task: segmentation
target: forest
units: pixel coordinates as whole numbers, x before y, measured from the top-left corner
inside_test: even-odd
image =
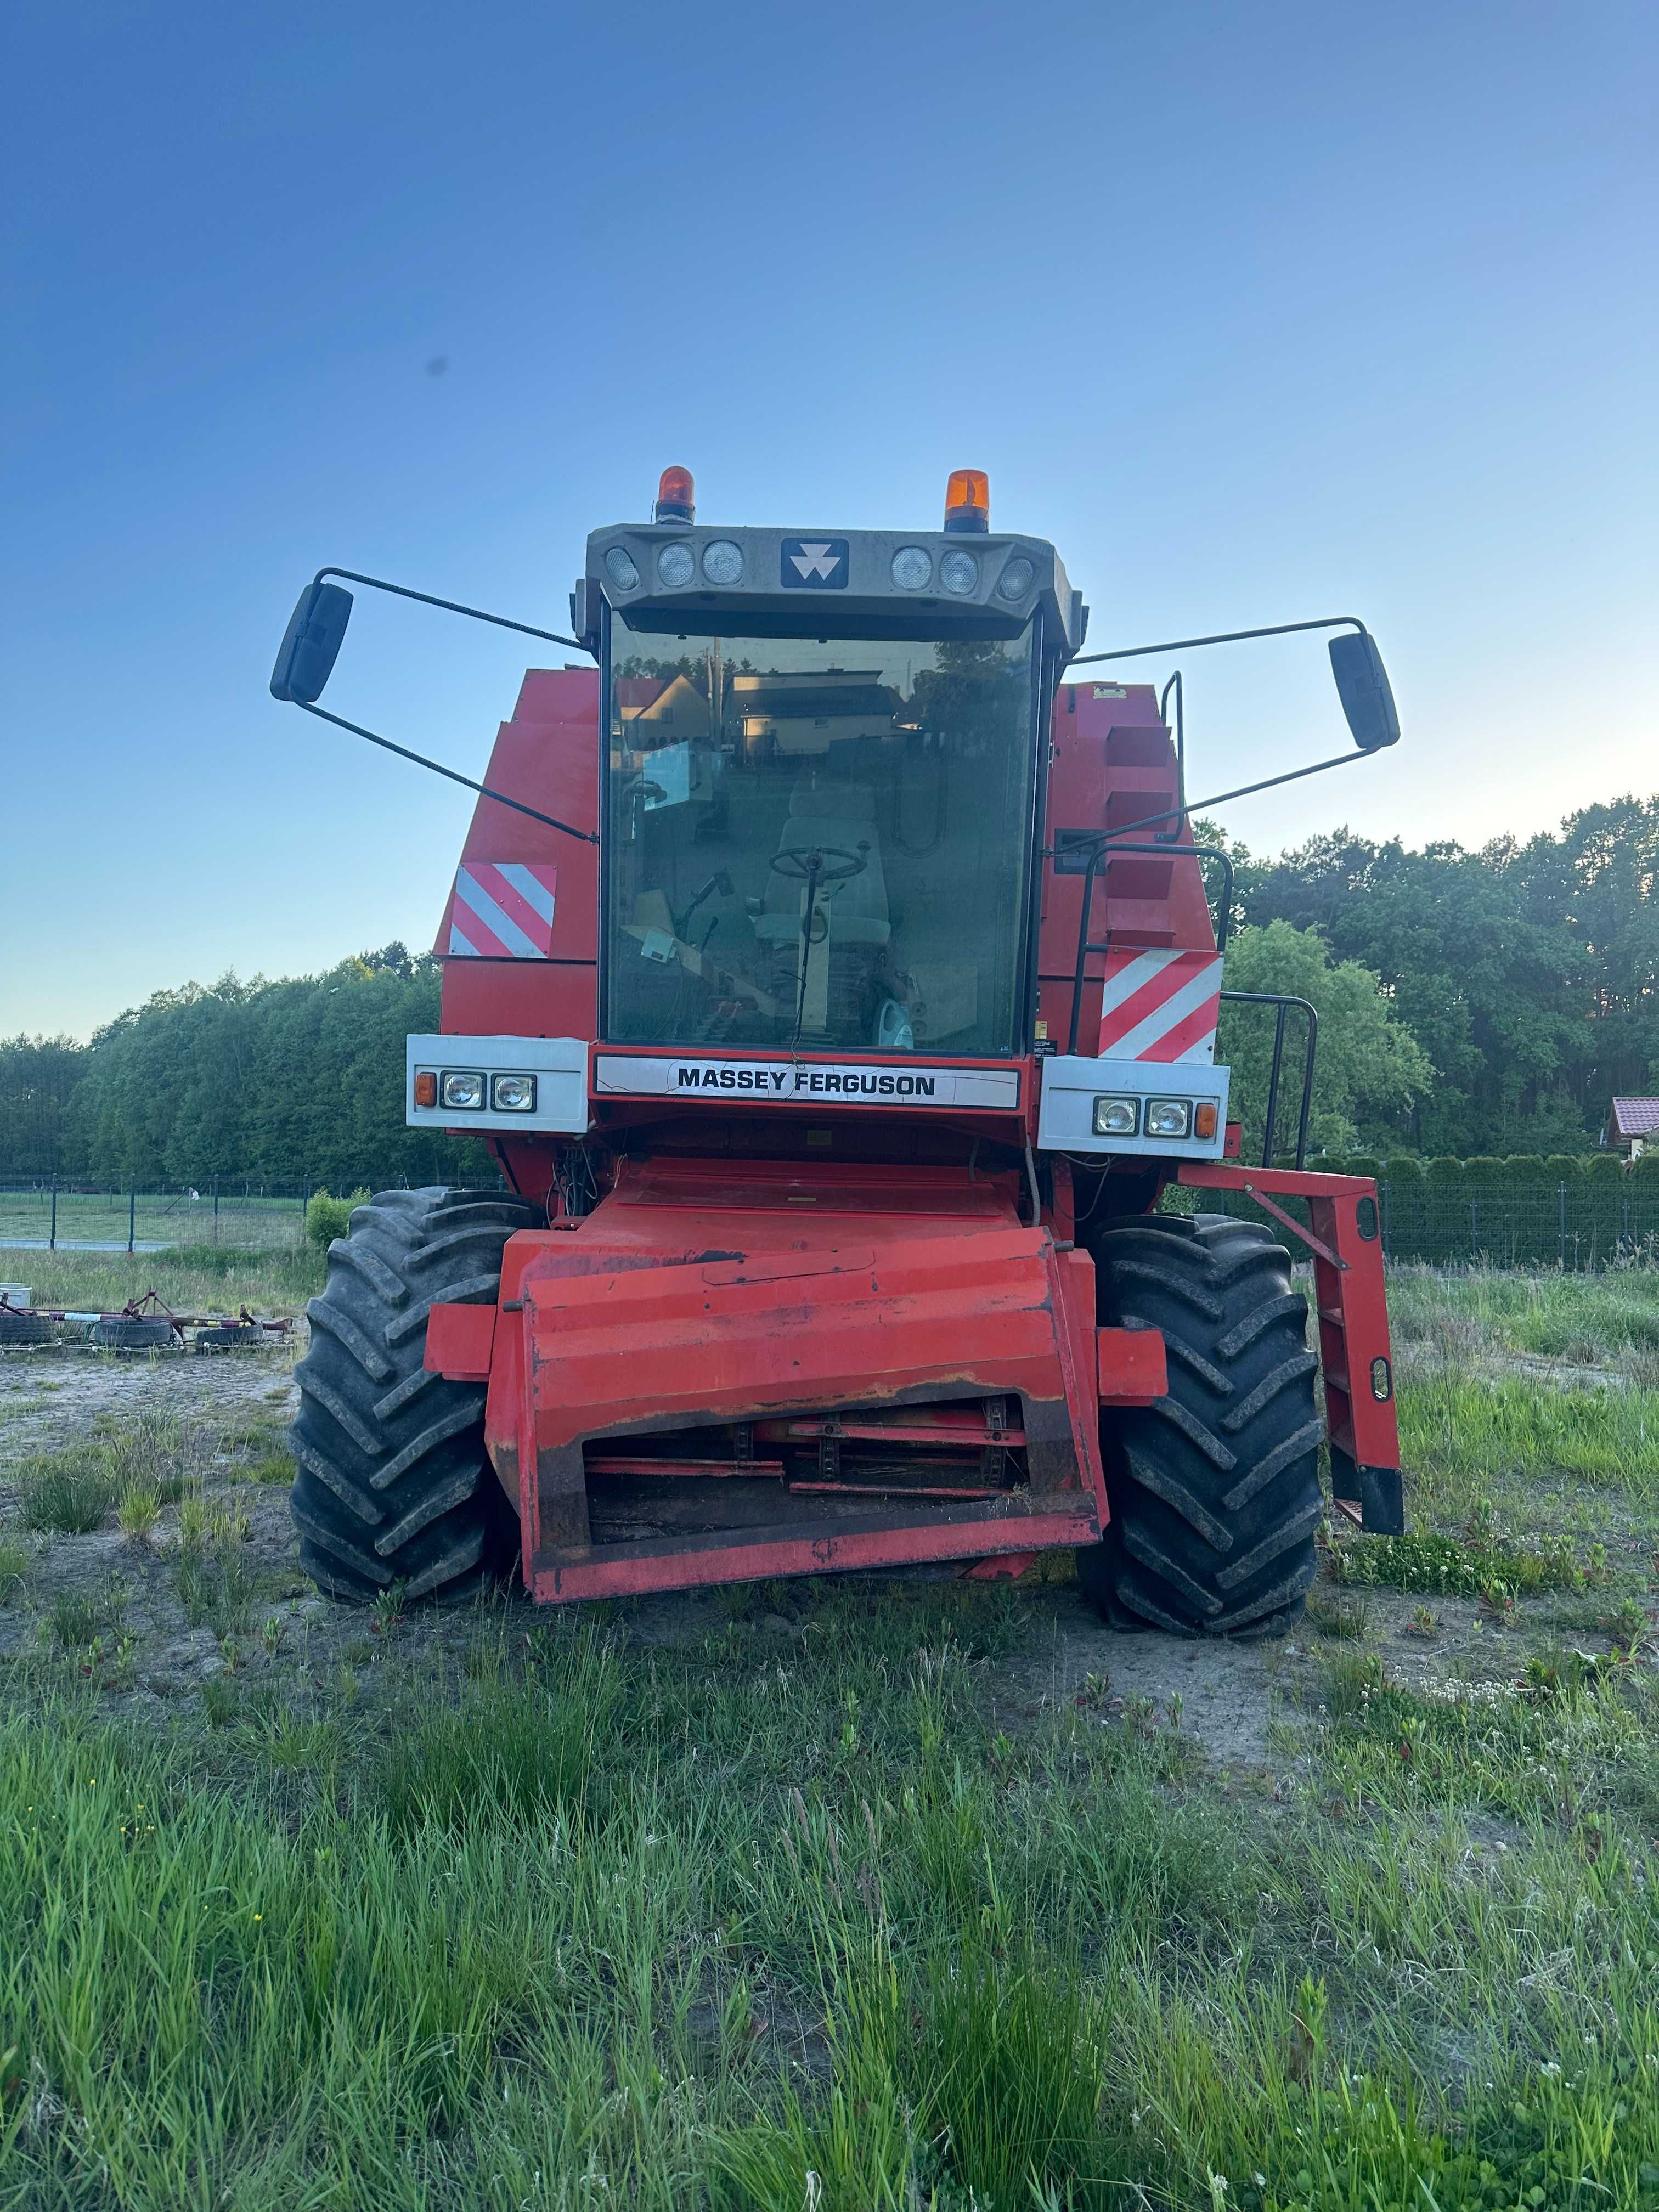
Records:
[[[1613,1096],[1659,1091],[1659,793],[1591,805],[1525,842],[1505,837],[1474,851],[1443,841],[1417,850],[1337,830],[1269,860],[1229,842],[1237,875],[1228,987],[1307,997],[1321,1016],[1319,1070],[1311,1130],[1313,1150],[1462,1157],[1594,1151]],[[404,1036],[438,1027],[439,963],[394,943],[313,976],[183,984],[118,1016],[83,1044],[64,1036],[0,1038],[0,1176],[201,1184],[219,1175],[282,1188],[424,1179],[452,1170],[403,1121]],[[1272,1021],[1256,1010],[1227,1009],[1218,1054],[1234,1068],[1234,1110],[1257,1130],[1265,1097]],[[1197,825],[1200,842],[1226,842],[1212,823]]]

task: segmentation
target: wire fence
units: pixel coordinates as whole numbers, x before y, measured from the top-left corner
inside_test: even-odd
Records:
[[[1585,1175],[1574,1182],[1490,1183],[1377,1178],[1378,1212],[1384,1255],[1390,1261],[1589,1272],[1628,1266],[1659,1267],[1659,1177]],[[268,1250],[296,1248],[304,1242],[306,1207],[317,1186],[307,1177],[295,1184],[224,1176],[166,1188],[0,1174],[0,1249],[73,1249],[133,1252],[202,1245]],[[1224,1212],[1255,1220],[1261,1215],[1243,1194],[1176,1188],[1165,1192],[1165,1210]],[[365,1174],[343,1189],[395,1187],[404,1177]],[[1280,1200],[1299,1220],[1308,1218],[1303,1200]]]
[[[68,1249],[141,1252],[192,1245],[271,1250],[297,1248],[304,1242],[306,1208],[319,1186],[309,1177],[291,1184],[258,1177],[222,1176],[167,1188],[147,1187],[143,1182],[8,1176],[0,1170],[0,1250]],[[392,1188],[405,1181],[401,1176],[364,1176],[342,1184],[342,1191]]]
[[[1659,1267],[1659,1192],[1655,1179],[1585,1176],[1579,1183],[1490,1185],[1480,1183],[1377,1181],[1379,1224],[1384,1255],[1388,1261],[1507,1268],[1557,1267],[1571,1273],[1631,1267]],[[1243,1218],[1261,1219],[1257,1208],[1241,1194],[1183,1190],[1176,1202],[1182,1211],[1224,1212]],[[1275,1201],[1305,1224],[1308,1208],[1301,1199],[1280,1198]]]

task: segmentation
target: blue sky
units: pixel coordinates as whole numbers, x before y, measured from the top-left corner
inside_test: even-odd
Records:
[[[1407,732],[1394,754],[1226,813],[1238,836],[1270,848],[1339,823],[1413,841],[1527,833],[1600,796],[1659,786],[1653,729],[1656,12],[1645,4],[1055,4],[634,5],[89,5],[52,0],[11,17],[3,295],[5,586],[0,602],[0,1029],[77,1033],[185,978],[307,970],[395,936],[429,944],[467,819],[467,797],[270,701],[269,665],[298,585],[329,560],[559,628],[587,529],[645,512],[662,465],[695,469],[701,517],[816,528],[935,524],[950,467],[988,469],[994,522],[1054,538],[1093,608],[1092,646],[1354,610],[1384,647]],[[328,704],[478,775],[526,657],[502,635],[380,600],[361,605]],[[1186,658],[1194,789],[1215,789],[1316,757],[1339,732],[1322,650],[1304,641]]]

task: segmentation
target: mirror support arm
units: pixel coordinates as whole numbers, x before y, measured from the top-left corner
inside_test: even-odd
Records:
[[[1358,617],[1342,617],[1301,622],[1184,639],[1076,657],[1067,665],[1073,666],[1231,642],[1311,631],[1350,628],[1363,635],[1368,635],[1365,626]]]
[[[317,573],[313,585],[332,578],[359,584],[487,623],[583,652],[593,658],[592,648],[577,639],[551,632],[361,574],[326,567]]]
[[[1243,796],[1250,795],[1337,767],[1373,757],[1358,750],[1246,786],[1209,796],[1204,799],[1152,814],[1099,835],[1097,842],[1103,847],[1109,847],[1124,836],[1185,814],[1198,814],[1206,808]]]
[[[297,700],[290,702],[307,712],[434,773],[580,841],[595,845],[599,842],[598,833],[578,829],[400,745],[310,702]],[[342,574],[345,572],[328,571],[323,574]]]

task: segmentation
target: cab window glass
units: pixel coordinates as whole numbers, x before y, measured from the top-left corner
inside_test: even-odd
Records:
[[[1022,912],[1028,872],[1033,760],[1031,631],[1013,641],[884,641],[670,638],[633,632],[613,620],[608,696],[606,1035],[611,1042],[993,1055],[1014,1051]]]

